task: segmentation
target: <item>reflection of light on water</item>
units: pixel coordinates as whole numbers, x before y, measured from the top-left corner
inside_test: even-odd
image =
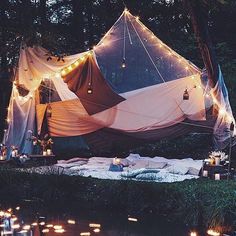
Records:
[[[80,236],[90,236],[92,234],[89,232],[82,232],[81,231]]]
[[[191,233],[190,231],[190,236],[197,236],[197,232],[193,231]]]
[[[129,217],[128,220],[133,222],[137,222],[139,220],[135,219],[137,218]]]
[[[92,223],[91,224],[90,222],[89,227],[94,228],[100,228],[102,226],[100,224]]]
[[[211,229],[210,228],[207,232],[208,235],[215,236],[220,236],[220,233]]]
[[[67,220],[68,224],[75,224],[76,223],[75,220],[68,220],[68,222]]]
[[[87,220],[85,225],[82,220],[82,229],[81,226],[81,222],[77,219],[72,219],[68,217],[64,222],[60,221],[59,218],[55,221],[53,220],[49,220],[46,217],[37,215],[37,219],[33,219],[36,221],[29,223],[31,221],[27,221],[27,225],[20,215],[17,214],[22,211],[20,206],[13,208],[9,208],[8,210],[4,211],[0,209],[0,236],[7,235],[29,235],[34,236],[36,232],[40,231],[40,235],[49,233],[57,234],[61,234],[65,233],[70,235],[71,230],[77,233],[76,235],[85,236],[100,235],[102,225],[96,222],[90,223]],[[208,229],[206,233],[210,236],[221,236],[220,232],[228,232],[231,230],[215,228],[213,229]],[[141,220],[133,217],[128,216],[127,222],[127,215],[124,219],[127,223],[127,225],[131,225],[137,227],[141,224],[137,223],[133,224],[128,223],[128,221],[135,222],[141,222]],[[200,235],[197,231],[193,230],[189,232],[185,232],[182,236],[198,236]],[[106,229],[103,228],[103,231],[106,232]],[[115,234],[116,236],[119,234]],[[80,224],[77,223],[80,222]]]

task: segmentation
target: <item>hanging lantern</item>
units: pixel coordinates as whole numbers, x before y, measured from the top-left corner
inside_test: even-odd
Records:
[[[87,90],[88,95],[89,94],[92,94],[93,92],[92,88],[90,86]]]
[[[47,118],[51,118],[52,116],[52,108],[50,104],[47,105],[46,116]]]
[[[185,89],[183,96],[183,100],[189,100],[189,94],[187,89]]]
[[[123,58],[121,67],[124,68],[126,67],[125,58]]]

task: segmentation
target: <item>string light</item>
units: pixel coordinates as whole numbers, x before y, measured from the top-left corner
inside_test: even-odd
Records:
[[[220,233],[211,229],[207,231],[207,234],[213,236],[220,236]]]
[[[197,232],[193,231],[191,233],[190,231],[190,236],[197,236]]]
[[[224,108],[220,108],[219,111],[220,116],[221,115],[225,115],[226,114],[226,110]]]

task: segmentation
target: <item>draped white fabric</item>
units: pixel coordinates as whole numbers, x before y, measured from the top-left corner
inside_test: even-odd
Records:
[[[203,94],[203,90],[195,87],[196,82],[200,82],[200,77],[196,76],[194,80],[189,77],[141,89],[123,94],[126,100],[111,108],[99,113],[89,116],[78,98],[61,102],[56,102],[51,104],[52,112],[52,117],[48,119],[49,130],[52,136],[72,136],[81,135],[93,132],[104,127],[107,127],[127,132],[134,132],[151,130],[168,127],[183,121],[187,118],[194,120],[205,120],[205,107]],[[189,100],[183,100],[183,92],[186,87],[191,88]],[[42,120],[44,113],[40,111],[45,107],[41,106],[37,106],[38,112],[42,116],[37,119]]]

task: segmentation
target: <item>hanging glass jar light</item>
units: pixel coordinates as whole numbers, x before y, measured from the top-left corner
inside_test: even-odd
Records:
[[[46,116],[47,118],[51,118],[52,116],[52,108],[50,104],[47,105]]]
[[[123,58],[121,67],[124,68],[126,68],[126,65],[125,58]]]
[[[92,86],[90,81],[88,85],[87,92],[88,94],[92,94],[93,92]]]
[[[187,88],[186,88],[183,95],[183,100],[189,100],[189,94]]]

